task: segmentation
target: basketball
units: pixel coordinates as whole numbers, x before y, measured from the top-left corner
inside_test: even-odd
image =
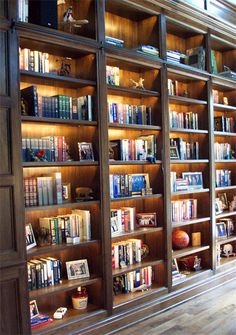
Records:
[[[181,249],[186,247],[190,244],[189,243],[190,240],[188,235],[185,231],[181,230],[174,230],[172,233],[172,242],[173,248],[177,249]]]

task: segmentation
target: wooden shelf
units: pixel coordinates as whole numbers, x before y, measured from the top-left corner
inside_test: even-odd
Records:
[[[126,124],[114,123],[110,123],[108,124],[109,128],[117,128],[139,130],[144,130],[161,131],[161,127],[159,126],[149,125],[131,124]]]
[[[223,159],[221,160],[215,160],[216,165],[218,163],[236,163],[236,159]]]
[[[185,248],[181,250],[179,250],[173,251],[172,256],[172,258],[179,258],[183,257],[196,253],[204,251],[209,249],[210,247],[208,244],[207,246],[193,247]]]
[[[89,201],[85,201],[69,203],[57,204],[46,206],[39,206],[25,207],[25,211],[27,212],[34,211],[40,211],[44,210],[44,211],[57,209],[62,208],[72,208],[74,209],[83,206],[97,205],[101,203],[100,202],[99,200],[93,200]]]
[[[21,116],[22,123],[23,122],[28,122],[41,123],[64,124],[72,126],[97,126],[97,121],[78,120],[65,119],[51,118],[44,117],[26,116]]]
[[[114,307],[115,308],[126,303],[131,301],[135,301],[139,299],[144,296],[147,297],[151,295],[160,293],[161,294],[165,294],[167,290],[165,287],[161,287],[161,286],[153,282],[152,287],[145,291],[141,291],[131,292],[124,294],[119,294],[115,296],[113,301]]]
[[[60,320],[53,320],[53,322],[47,325],[41,327],[37,329],[32,330],[32,334],[35,335],[42,335],[49,332],[50,332],[51,335],[52,333],[56,334],[60,328],[60,327],[64,327],[69,326],[74,323],[77,322],[81,322],[86,319],[91,319],[95,318],[96,320],[101,319],[99,318],[104,319],[106,316],[106,311],[102,309],[98,306],[88,303],[87,308],[84,310],[77,310],[70,308],[67,311],[64,317]],[[49,311],[51,310],[45,312],[52,318],[55,311],[55,310]]]
[[[47,83],[41,81],[41,84],[50,85],[55,85],[55,83],[59,84],[59,83],[63,85],[65,87],[71,87],[73,86],[75,88],[89,86],[96,86],[96,82],[95,81],[76,78],[71,77],[61,76],[55,74],[49,73],[42,73],[30,71],[22,70],[21,69],[20,74],[21,78],[19,79],[23,82],[28,82],[28,78],[34,78],[43,79],[47,80]]]
[[[172,160],[171,158],[170,163],[171,164],[196,164],[209,163],[209,160],[207,159],[196,159],[182,160],[178,159],[180,160]]]
[[[225,136],[223,137],[227,136],[232,137],[236,137],[236,133],[226,132],[221,131],[223,132],[220,131],[214,131],[214,135],[217,136]]]
[[[65,161],[61,162],[61,161],[59,162],[23,162],[22,165],[25,168],[30,167],[28,168],[35,167],[45,167],[56,166],[60,167],[67,166],[98,166],[98,161]]]
[[[149,259],[151,260],[145,259],[146,260],[139,263],[132,265],[125,267],[127,268],[119,269],[113,269],[112,271],[112,275],[113,277],[122,275],[135,270],[143,268],[149,266],[154,266],[158,264],[162,264],[163,262],[163,260]]]
[[[209,188],[204,188],[206,189],[202,189],[190,190],[184,191],[172,192],[171,194],[172,196],[186,194],[192,194],[201,193],[205,193],[209,192]]]
[[[236,256],[232,256],[234,257],[221,257],[220,262],[220,264],[216,266],[217,273],[218,272],[219,272],[225,269],[225,270],[235,268],[236,264]]]
[[[208,130],[200,130],[196,129],[198,130],[193,129],[177,128],[170,128],[170,132],[173,133],[184,133],[199,134],[208,134]]]
[[[204,217],[200,218],[192,219],[180,222],[173,222],[172,224],[172,228],[175,228],[188,225],[196,224],[204,222],[210,221],[210,217]]]
[[[168,95],[169,101],[171,104],[172,102],[173,101],[178,104],[178,103],[181,104],[193,105],[195,104],[206,105],[207,103],[207,101],[203,100],[194,99],[186,97],[170,95]]]
[[[218,239],[217,238],[216,243],[221,245],[224,244],[230,243],[236,241],[236,235],[234,236],[232,236],[228,238],[222,239],[224,238],[220,239]]]
[[[110,159],[109,164],[110,165],[157,165],[162,163],[162,161],[160,160],[156,160],[155,163],[153,163],[149,161],[129,160],[131,161],[119,161],[121,160],[117,161],[111,161]]]
[[[112,240],[114,240],[118,239],[118,240],[122,238],[130,238],[136,236],[149,234],[153,234],[157,232],[162,232],[163,230],[163,228],[161,227],[151,227],[149,228],[139,228],[133,231],[129,232],[120,233],[116,235],[112,235]]]
[[[120,94],[124,95],[124,94],[128,96],[141,97],[147,96],[152,97],[159,97],[160,95],[158,92],[149,90],[136,89],[132,88],[119,86],[111,85],[107,85],[108,94],[113,93],[111,94],[116,94],[120,95]]]
[[[221,213],[217,215],[216,214],[216,219],[220,219],[226,217],[228,217],[236,215],[236,211],[232,211],[232,212],[227,211],[222,213]]]
[[[236,189],[236,185],[231,186],[219,187],[217,187],[215,189],[216,191],[220,191],[227,190]]]
[[[213,104],[214,109],[219,110],[234,111],[236,111],[236,106],[232,106],[220,104]]]
[[[81,241],[80,243],[74,244],[61,244],[53,245],[41,246],[35,247],[27,251],[27,259],[29,260],[33,257],[37,256],[41,256],[47,254],[53,254],[58,252],[63,251],[68,249],[81,247],[88,246],[88,247],[93,244],[97,244],[101,242],[98,240],[89,240],[87,241]]]
[[[69,291],[75,289],[80,286],[84,286],[93,284],[98,282],[101,281],[101,278],[94,275],[90,275],[90,278],[76,279],[70,280],[62,279],[62,283],[61,284],[53,285],[48,287],[35,290],[29,291],[29,295],[31,300],[37,299],[37,298],[51,295],[56,294],[63,291]]]
[[[203,270],[195,271],[191,271],[190,274],[186,275],[186,278],[175,282],[172,282],[172,286],[174,289],[178,289],[183,286],[190,285],[199,280],[204,280],[202,279],[209,278],[211,275],[212,277],[212,271],[208,269],[201,269]]]
[[[128,197],[126,197],[110,199],[111,202],[119,201],[130,200],[144,199],[153,198],[160,198],[164,196],[161,194],[153,194],[151,195],[143,195],[145,196],[140,195],[136,195]]]

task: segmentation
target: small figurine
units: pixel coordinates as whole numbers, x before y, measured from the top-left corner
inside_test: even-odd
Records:
[[[93,200],[94,198],[93,194],[93,190],[91,188],[87,187],[77,187],[75,191],[76,193],[76,201],[84,201]]]
[[[71,23],[73,26],[74,27],[80,28],[82,25],[90,23],[89,22],[89,21],[85,19],[79,20],[74,19],[73,16],[73,7],[71,6],[70,5],[64,14],[63,17],[63,22],[66,23]]]
[[[61,65],[59,70],[58,73],[61,76],[69,76],[71,71],[71,64],[65,59],[61,59],[63,60],[55,60],[57,61],[61,61]]]
[[[202,269],[201,265],[200,267],[201,262],[201,258],[200,258],[197,256],[194,257],[194,262],[193,269],[196,271],[198,271]]]
[[[145,79],[140,77],[138,82],[137,82],[130,78],[130,81],[134,84],[133,87],[133,88],[138,89],[145,89],[143,84],[144,80]]]

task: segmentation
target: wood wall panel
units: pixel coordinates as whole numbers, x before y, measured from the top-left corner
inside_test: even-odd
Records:
[[[18,268],[13,268],[5,269],[0,271],[0,316],[1,314],[0,323],[0,333],[4,335],[9,335],[30,334],[30,325],[25,323],[24,320],[23,315],[29,315],[29,311],[28,296],[27,286],[23,284],[25,277],[26,273],[24,267],[20,267]]]
[[[6,108],[0,108],[0,135],[1,133],[0,142],[0,155],[1,159],[0,164],[0,174],[3,175],[10,174],[11,172],[10,156],[11,148],[11,144],[10,139],[11,135],[10,134],[9,113],[10,111]]]
[[[4,256],[6,252],[9,253],[12,251],[16,250],[15,240],[14,219],[14,210],[13,191],[12,187],[8,186],[10,187],[1,187],[0,190],[0,213],[4,213],[4,217],[2,214],[0,217],[0,259]]]
[[[1,49],[0,58],[1,77],[0,86],[0,95],[4,95],[3,96],[7,95],[8,91],[8,75],[7,70],[8,66],[7,61],[8,57],[7,38],[7,33],[5,32],[0,32],[0,51]],[[0,3],[0,9],[1,11],[2,2],[1,0]]]

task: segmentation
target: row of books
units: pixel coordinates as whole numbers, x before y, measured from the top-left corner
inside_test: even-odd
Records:
[[[109,178],[110,182],[110,196],[112,199],[126,197],[134,195],[140,195],[142,194],[142,190],[144,190],[148,187],[149,177],[147,174],[110,174]]]
[[[171,61],[179,63],[184,63],[184,59],[186,58],[186,55],[176,50],[167,50],[167,61]]]
[[[198,115],[197,113],[189,112],[186,113],[182,112],[170,111],[170,128],[177,128],[194,129],[198,129]]]
[[[142,290],[150,288],[152,284],[152,278],[153,276],[152,267],[150,266],[139,269],[129,272],[123,275],[114,277],[113,280],[113,290],[115,295],[122,293],[126,293],[133,292],[139,289]]]
[[[54,217],[44,217],[39,219],[39,224],[40,230],[39,235],[37,240],[41,246],[42,245],[50,243],[52,245],[65,243],[72,244],[80,243],[82,241],[86,241],[91,239],[91,216],[90,211],[86,210],[82,210],[76,209],[77,210],[72,210],[72,214],[62,215]]]
[[[171,192],[176,192],[193,190],[202,189],[203,187],[203,181],[202,172],[182,172],[182,176],[181,177],[177,176],[177,172],[173,171],[172,171],[170,176],[171,182]]]
[[[64,95],[46,96],[42,96],[38,94],[37,90],[37,86],[33,85],[28,87],[21,90],[21,97],[23,106],[22,113],[31,116],[54,118],[65,119],[84,120],[93,121],[94,97],[90,95],[82,96],[75,98],[68,96]]]
[[[214,117],[214,130],[217,131],[228,132],[232,132],[236,131],[236,122],[232,117],[216,116],[218,117]]]
[[[168,79],[168,94],[171,95],[177,95],[178,97],[178,81],[176,80]]]
[[[231,186],[231,170],[223,169],[219,170],[216,170],[216,187],[220,187]]]
[[[112,267],[113,269],[122,268],[141,262],[141,254],[142,240],[140,239],[129,239],[129,240],[117,242],[112,244]]]
[[[172,147],[176,147],[177,149],[177,153],[179,157],[179,159],[183,160],[194,159],[199,159],[199,142],[187,142],[185,141],[181,138],[171,138],[170,141],[170,146]]]
[[[108,85],[112,85],[119,86],[120,82],[120,71],[119,67],[111,66],[107,65],[106,68],[106,82]]]
[[[35,259],[31,260],[27,262],[28,276],[28,286],[29,290],[33,290],[41,288],[59,284],[61,279],[61,267],[62,265],[60,260],[55,258],[49,257],[44,257],[46,258],[41,258],[37,260]]]
[[[197,216],[197,199],[181,199],[183,200],[171,201],[171,219],[172,223],[176,222],[180,222],[188,220],[195,219]]]
[[[221,143],[215,142],[214,145],[214,156],[216,160],[228,160],[234,158],[233,156],[232,158],[232,149],[231,144],[227,143]]]
[[[135,229],[136,215],[136,208],[134,207],[123,207],[119,209],[112,209],[110,210],[110,214],[111,232],[112,236],[116,234],[120,234],[120,233],[133,231]]]
[[[65,140],[65,136],[48,136],[40,138],[22,138],[22,162],[39,161],[45,161],[49,162],[60,161],[66,161],[69,159],[68,152],[67,154],[69,148]]]
[[[121,47],[125,46],[124,45],[124,40],[119,39],[109,36],[105,36],[105,39],[106,43],[116,46]]]
[[[113,140],[109,142],[110,151],[113,155],[112,159],[116,160],[129,161],[135,160],[146,161],[148,157],[157,158],[157,146],[156,135],[145,135],[135,139],[131,139]]]
[[[32,71],[42,73],[49,73],[50,71],[50,67],[49,54],[47,53],[35,50],[31,50],[27,48],[19,48],[19,62],[20,70]]]
[[[26,207],[37,206],[43,206],[57,204],[62,204],[63,199],[62,194],[62,181],[61,172],[55,172],[50,175],[41,177],[34,177],[24,178],[24,191],[25,205]]]
[[[150,106],[142,105],[134,105],[124,104],[120,103],[108,102],[107,106],[108,110],[109,120],[110,123],[129,124],[151,125],[152,123],[152,109]]]

